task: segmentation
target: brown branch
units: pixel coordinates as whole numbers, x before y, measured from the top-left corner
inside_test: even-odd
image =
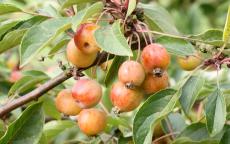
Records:
[[[39,87],[30,92],[29,93],[14,100],[13,100],[5,105],[1,107],[0,112],[0,116],[1,118],[6,114],[19,107],[29,102],[37,99],[44,94],[50,90],[58,85],[73,76],[72,75],[70,72],[65,72],[50,80]]]

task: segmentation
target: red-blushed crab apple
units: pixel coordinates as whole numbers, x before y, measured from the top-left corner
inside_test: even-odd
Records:
[[[142,91],[138,88],[131,88],[133,89],[127,88],[125,84],[121,82],[115,82],[117,83],[113,84],[110,94],[110,98],[113,104],[119,111],[124,112],[128,112],[133,110],[139,106],[142,100],[143,96],[143,95]]]
[[[97,53],[88,54],[84,53],[80,50],[77,48],[76,47],[73,39],[68,43],[66,51],[68,61],[72,63],[74,65],[79,68],[84,68],[89,66],[92,65],[95,60],[97,56]]]
[[[77,104],[72,96],[72,93],[70,89],[65,89],[61,91],[60,91],[57,96],[55,100],[56,107],[58,111],[66,115],[69,115],[74,116],[80,113],[81,109],[78,104]]]
[[[99,103],[102,96],[102,88],[100,84],[97,81],[89,79],[81,79],[77,81],[72,88],[72,95],[75,100],[80,106],[82,108],[89,108],[94,106],[98,104]]]
[[[197,52],[197,54],[189,56],[182,57],[178,57],[177,60],[178,63],[180,67],[184,70],[189,71],[193,70],[202,63],[202,61],[201,57]]]
[[[130,83],[136,86],[140,86],[143,82],[145,78],[145,72],[142,65],[138,62],[132,60],[128,60],[123,63],[122,64],[119,69],[118,74],[118,78],[120,82],[126,83]]]
[[[169,80],[168,75],[166,71],[164,71],[162,75],[163,76],[158,76],[151,74],[147,74],[145,79],[142,85],[142,87],[145,93],[148,94],[152,94],[157,92],[168,87],[169,83]]]
[[[80,113],[78,117],[78,124],[81,131],[87,135],[92,136],[94,136],[100,133],[105,129],[106,125],[107,117],[105,112],[101,110],[94,108],[90,108],[92,109],[83,109]]]
[[[99,26],[93,23],[83,23],[85,24],[81,24],[77,30],[75,35],[74,37],[74,41],[78,49],[87,54],[98,53],[96,52],[100,51],[100,49],[96,41],[94,36],[94,32],[99,28]]]
[[[154,43],[154,44],[147,45],[143,50],[141,56],[141,61],[144,68],[147,73],[153,73],[154,70],[159,68],[163,70],[167,69],[167,68],[170,63],[170,56],[167,51],[162,45]]]

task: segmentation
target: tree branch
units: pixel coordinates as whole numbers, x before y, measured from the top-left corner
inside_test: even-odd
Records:
[[[72,75],[70,72],[64,72],[62,73],[53,79],[50,80],[39,87],[37,88],[25,95],[13,100],[2,107],[1,106],[0,112],[0,116],[1,118],[6,114],[15,109],[29,102],[37,99],[44,94],[50,90],[58,85],[73,76]]]

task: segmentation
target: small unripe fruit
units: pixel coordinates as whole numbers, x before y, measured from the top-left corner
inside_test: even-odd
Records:
[[[138,107],[141,102],[143,97],[143,93],[138,89],[137,88],[131,89],[127,88],[122,82],[116,82],[112,87],[110,94],[110,98],[114,106],[115,106],[120,110],[118,111],[124,112],[128,112],[133,110]]]
[[[72,96],[72,94],[71,90],[67,89],[63,89],[65,90],[60,91],[57,96],[55,100],[56,107],[58,111],[66,115],[72,115],[74,116],[80,113],[81,109],[78,104],[77,104]]]
[[[98,109],[92,108],[90,109],[85,109],[81,111],[78,117],[78,124],[81,131],[87,135],[93,136],[100,133],[101,132],[105,129],[106,125],[106,116],[105,112],[102,111]]]
[[[97,53],[87,54],[84,53],[77,48],[76,47],[73,39],[68,43],[66,51],[67,53],[67,57],[68,61],[69,61],[74,65],[79,68],[84,68],[90,66],[95,60],[97,56]]]
[[[94,106],[98,104],[101,98],[102,94],[102,88],[99,83],[94,80],[86,79],[79,79],[75,84],[72,89],[72,95],[76,102],[83,108],[89,108]]]
[[[193,70],[198,66],[200,65],[202,61],[200,56],[201,55],[197,54],[194,56],[190,55],[192,56],[180,57],[178,57],[177,60],[178,63],[182,69],[189,71]]]
[[[136,86],[140,86],[143,82],[145,78],[145,72],[142,65],[139,63],[135,61],[131,60],[127,61],[125,61],[120,67],[118,73],[118,77],[119,81],[123,82],[124,83],[131,83]]]
[[[7,67],[11,70],[16,70],[18,67],[19,62],[18,57],[17,55],[11,55],[9,59],[8,59],[6,63]]]
[[[81,24],[77,30],[77,31],[74,37],[74,40],[77,47],[78,48],[85,53],[88,54],[96,53],[96,52],[100,51],[100,48],[99,48],[94,36],[94,34],[95,30],[99,28],[99,26],[93,23],[84,23],[86,24]]]
[[[20,71],[16,70],[17,71],[12,71],[10,76],[9,81],[13,83],[21,79],[22,77],[22,73]]]
[[[157,92],[168,87],[169,82],[168,81],[168,76],[167,72],[163,72],[162,76],[161,77],[151,74],[146,75],[146,77],[143,83],[142,87],[145,93],[148,94],[152,94]]]
[[[141,55],[141,61],[144,68],[146,72],[151,73],[155,68],[159,68],[164,70],[167,69],[168,66],[170,62],[170,56],[167,51],[162,45],[158,44],[154,43],[156,44],[151,44],[147,46],[143,49],[143,51]]]

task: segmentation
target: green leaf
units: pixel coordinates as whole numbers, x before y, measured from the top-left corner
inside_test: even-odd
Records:
[[[64,38],[61,40],[50,50],[48,56],[49,54],[51,58],[61,49],[65,46],[66,46],[66,44],[71,40],[68,38]]]
[[[207,123],[208,132],[209,132],[211,136],[214,136],[222,130],[224,126],[226,118],[226,107],[225,100],[223,94],[220,89],[216,89],[208,98],[208,100],[205,106],[205,112]]]
[[[219,144],[219,141],[215,140],[209,140],[195,141],[190,139],[186,137],[181,137],[183,138],[179,138],[175,140],[172,144]]]
[[[127,138],[120,136],[118,139],[118,144],[133,144],[133,142],[132,137],[127,137]]]
[[[29,106],[22,114],[17,120],[10,124],[10,125],[7,130],[7,131],[4,136],[0,139],[0,143],[3,144],[11,143],[14,144],[35,144],[39,141],[42,134],[42,131],[44,123],[44,116],[41,106],[42,108],[42,104],[40,103],[36,103],[36,104]]]
[[[4,36],[4,37],[0,42],[0,54],[20,44],[21,41],[23,36],[24,36],[25,32],[26,34],[27,29],[20,29],[12,31],[8,33]]]
[[[167,119],[162,120],[161,124],[162,124],[164,131],[167,131],[165,132],[170,133],[170,131],[176,132],[180,132],[188,125],[186,125],[184,117],[179,113],[177,112],[175,113],[170,113],[167,117]],[[170,128],[169,126],[170,124]],[[177,135],[176,133],[175,135]]]
[[[129,0],[127,13],[126,14],[126,18],[131,15],[134,10],[135,10],[137,2],[135,1],[137,0]]]
[[[48,138],[46,139],[51,139],[53,138],[63,131],[67,129],[75,126],[77,124],[73,121],[68,120],[65,120],[61,121],[52,121],[45,124],[43,132],[44,132],[44,135]]]
[[[67,8],[73,5],[84,4],[85,3],[89,3],[90,1],[90,3],[98,1],[99,0],[67,0],[63,3],[62,8],[62,9]]]
[[[61,118],[61,114],[57,109],[55,103],[54,98],[50,97],[55,94],[51,94],[53,95],[46,94],[46,95],[40,98],[40,99],[43,103],[43,108],[46,115],[51,117],[55,119],[59,119]]]
[[[167,89],[159,92],[149,97],[140,108],[136,114],[134,119],[133,128],[133,135],[135,144],[151,144],[152,142],[152,137],[154,128],[157,122],[158,122],[171,112],[180,96],[181,92],[182,91],[176,91],[171,89]]]
[[[215,29],[212,29],[208,30],[203,33],[196,35],[190,36],[190,38],[202,40],[203,43],[212,45],[217,46],[222,46],[224,43],[222,39],[223,31],[221,30]]]
[[[22,38],[28,29],[29,28],[33,26],[38,24],[47,19],[47,17],[41,16],[35,16],[31,18],[24,21],[19,22],[8,30],[6,34],[3,37],[0,42],[0,54],[12,48],[13,48],[21,43]]]
[[[45,137],[44,133],[43,133],[38,143],[39,144],[48,144],[47,138]]]
[[[73,29],[76,29],[80,24],[85,22],[88,18],[90,18],[94,15],[98,13],[100,13],[104,10],[103,9],[104,6],[102,2],[98,2],[78,12],[72,19]]]
[[[228,43],[230,39],[230,6],[229,6],[226,20],[223,34],[223,41],[226,43]]]
[[[144,9],[144,11],[145,19],[148,25],[151,30],[155,30],[160,31],[171,34],[179,34],[178,30],[177,30],[171,17],[167,10],[166,10],[160,6],[156,4],[140,4],[139,6]]]
[[[119,21],[115,21],[112,26],[110,26],[102,27],[96,30],[94,34],[97,42],[100,48],[105,51],[112,54],[123,56],[133,56],[133,54],[130,47],[129,46],[122,32],[121,31],[120,27],[120,23]]]
[[[47,76],[47,74],[45,72],[36,70],[29,70],[21,72],[23,73],[23,75],[27,76],[31,76],[35,77],[40,76]]]
[[[229,129],[227,130],[226,130],[222,138],[221,137],[221,142],[218,144],[229,144],[230,142],[230,129]]]
[[[0,23],[0,40],[2,36],[3,35],[9,30],[15,26],[20,22],[18,21],[12,21],[14,22]]]
[[[36,87],[36,85],[40,83],[48,80],[50,78],[46,76],[40,76],[36,77],[32,76],[25,76],[23,77],[14,84],[9,91],[8,95],[11,96],[16,95],[14,94],[18,95],[23,93],[27,91],[32,89],[32,88]]]
[[[182,88],[182,94],[180,98],[180,103],[184,112],[185,112],[185,114],[189,115],[189,113],[192,107],[196,100],[199,93],[203,86],[205,81],[201,76],[201,75],[197,76],[193,76],[188,79]]]
[[[67,18],[59,18],[55,19],[50,19],[38,25],[31,28],[25,35],[22,40],[19,51],[20,51],[20,67],[22,67],[24,66],[32,60],[38,53],[41,50],[45,47],[51,42],[61,33],[71,27],[70,20]]]
[[[112,64],[109,69],[106,75],[104,82],[107,87],[110,86],[116,81],[117,77],[118,70],[120,66],[126,59],[126,57],[119,56],[115,56],[114,60],[113,60]]]
[[[169,53],[176,55],[182,56],[186,56],[191,55],[195,53],[195,49],[193,45],[185,40],[176,38],[174,38],[166,36],[163,36],[156,39],[156,43],[157,42],[161,44],[166,48]]]
[[[210,137],[207,129],[205,124],[201,123],[194,123],[185,128],[173,143],[174,144],[218,144],[219,140],[220,139],[222,135],[221,133],[218,135],[214,137]]]
[[[11,4],[1,3],[0,4],[0,15],[5,14],[6,14],[14,12],[21,12],[23,11],[19,8]]]
[[[17,25],[17,29],[23,29],[30,28],[35,25],[37,25],[44,21],[48,19],[48,17],[44,16],[33,16],[33,17],[28,19],[21,22]]]

